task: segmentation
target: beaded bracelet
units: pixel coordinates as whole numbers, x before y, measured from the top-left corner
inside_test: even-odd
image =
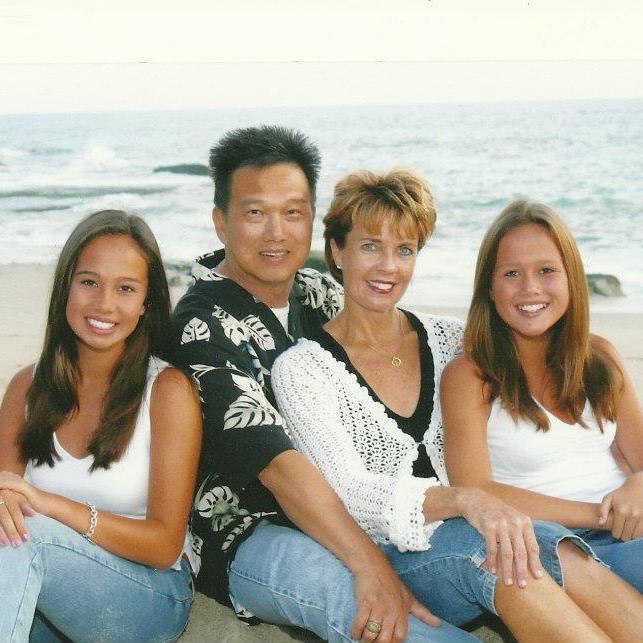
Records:
[[[93,544],[93,540],[92,539],[96,529],[98,521],[98,512],[95,505],[89,502],[84,503],[88,506],[90,514],[90,519],[88,531],[81,535],[86,539]]]

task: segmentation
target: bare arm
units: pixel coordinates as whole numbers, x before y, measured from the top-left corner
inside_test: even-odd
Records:
[[[148,506],[146,520],[136,520],[100,511],[98,525],[93,538],[94,542],[119,556],[158,568],[169,567],[176,561],[183,545],[199,453],[201,430],[201,415],[198,401],[186,376],[174,369],[166,369],[157,379],[153,387],[150,412],[152,426]],[[80,533],[86,532],[89,525],[89,511],[87,506],[64,497],[39,490],[14,473],[4,472],[0,475],[0,487],[13,489],[24,494],[36,510],[65,524]]]
[[[591,337],[593,345],[615,364],[622,374],[623,384],[616,414],[617,429],[615,443],[630,469],[630,473],[621,487],[606,495],[600,506],[600,520],[603,525],[608,525],[614,537],[623,540],[630,540],[643,537],[643,411],[633,383],[616,349],[606,340],[596,336]]]
[[[25,419],[25,402],[28,390],[32,380],[33,364],[17,373],[10,382],[5,393],[0,410],[0,471],[9,471],[22,476],[26,465],[20,460],[17,439],[24,425]],[[28,537],[23,515],[31,515],[35,513],[24,495],[7,489],[0,489],[0,500],[4,502],[0,507],[0,544],[6,545],[10,543],[18,545]]]
[[[494,482],[487,443],[487,423],[491,407],[485,399],[483,383],[473,362],[465,357],[459,357],[446,368],[441,380],[441,400],[445,430],[445,452],[448,475],[452,484],[477,487],[486,490],[534,519],[558,522],[570,527],[583,528],[606,528],[599,524],[598,504],[565,500],[500,483]]]

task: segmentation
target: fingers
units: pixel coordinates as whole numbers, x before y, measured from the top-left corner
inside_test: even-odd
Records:
[[[511,537],[513,553],[513,559],[515,575],[515,580],[518,586],[522,588],[526,587],[528,578],[527,557],[527,553],[522,532],[518,534],[513,533]]]
[[[607,494],[603,499],[599,507],[599,525],[603,525],[607,522],[612,503],[612,494]]]
[[[531,522],[525,530],[524,537],[528,560],[528,566],[534,578],[542,578],[544,575],[544,570],[541,563],[539,546]]]
[[[424,623],[433,627],[438,627],[442,624],[442,620],[436,616],[427,608],[414,598],[413,599],[410,608],[410,612],[416,617]]]
[[[362,636],[370,614],[370,608],[363,604],[357,606],[358,608],[353,623],[353,627],[351,633],[352,638],[355,640],[362,640]]]
[[[497,560],[498,560],[498,575],[503,581],[505,585],[509,586],[513,585],[514,580],[513,577],[514,555],[512,544],[507,530],[501,530],[497,538],[498,539],[499,553]]]
[[[16,528],[12,514],[8,506],[8,503],[2,500],[0,506],[0,529],[2,532],[2,538],[0,538],[0,542],[5,546],[10,544],[15,547],[19,546],[23,540],[20,533]],[[22,533],[24,533],[24,527]]]
[[[623,530],[625,526],[626,518],[625,514],[619,511],[614,511],[613,514],[612,535],[617,539],[622,539]]]
[[[497,575],[498,560],[497,559],[499,544],[497,540],[495,529],[485,534],[484,535],[486,543],[487,553],[486,567],[492,574]]]

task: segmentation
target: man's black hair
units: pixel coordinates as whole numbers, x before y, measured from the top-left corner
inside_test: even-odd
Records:
[[[317,180],[322,159],[317,148],[302,132],[284,127],[263,125],[265,126],[242,128],[229,131],[210,149],[209,161],[210,173],[215,189],[214,204],[225,213],[229,205],[231,181],[235,171],[242,167],[257,167],[261,168],[279,163],[291,163],[298,166],[303,171],[308,183],[312,205],[314,206]]]

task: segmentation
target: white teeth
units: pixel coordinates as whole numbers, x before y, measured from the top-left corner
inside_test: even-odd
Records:
[[[520,305],[518,306],[519,310],[527,312],[536,312],[546,307],[547,307],[548,304],[542,303],[540,304]]]
[[[90,326],[94,327],[98,329],[106,330],[111,328],[115,326],[115,323],[105,322],[92,318],[88,318],[87,320]]]
[[[369,283],[375,288],[379,290],[389,291],[393,289],[393,284],[389,283],[374,281],[370,281]]]
[[[287,254],[285,250],[280,252],[265,252],[259,253],[264,256],[275,257],[279,257],[283,256]]]

